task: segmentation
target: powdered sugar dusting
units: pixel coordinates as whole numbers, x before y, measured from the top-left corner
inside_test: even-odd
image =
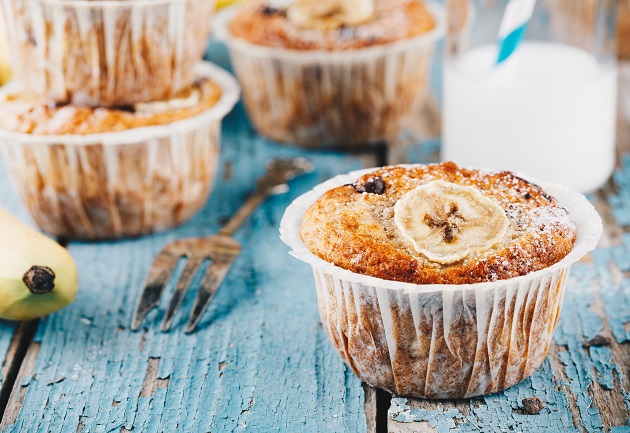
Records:
[[[420,283],[460,284],[507,279],[530,273],[552,265],[568,254],[576,238],[576,227],[569,214],[557,201],[538,186],[509,172],[494,172],[461,168],[452,162],[425,166],[391,166],[363,175],[356,180],[353,191],[341,186],[337,194],[325,195],[321,202],[322,212],[326,212],[328,200],[333,205],[338,220],[332,221],[324,216],[307,219],[318,226],[322,231],[330,230],[341,234],[339,244],[326,248],[326,242],[303,238],[307,245],[316,245],[322,258],[354,272],[392,280]],[[503,209],[510,225],[501,240],[491,248],[476,250],[462,260],[452,264],[435,263],[417,251],[396,225],[392,209],[404,195],[420,186],[438,179],[477,189],[481,194],[494,201]],[[378,178],[385,183],[385,192],[381,194],[361,192],[361,186]],[[389,264],[367,265],[378,254],[396,254],[402,262]],[[365,260],[357,260],[355,254],[360,248]],[[344,227],[352,227],[351,231],[344,231]],[[363,247],[352,246],[355,241]]]
[[[286,18],[286,9],[291,2],[290,0],[258,0],[243,7],[231,24],[230,29],[234,35],[257,45],[298,49],[311,49],[344,50],[384,44],[423,34],[435,28],[435,20],[420,0],[375,0],[375,18],[364,24],[353,27],[344,27],[328,31],[310,30],[297,27]]]

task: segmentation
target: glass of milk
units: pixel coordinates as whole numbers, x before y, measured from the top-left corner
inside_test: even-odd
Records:
[[[444,71],[443,144],[441,157],[467,166],[521,172],[539,180],[565,184],[581,192],[591,192],[602,186],[612,174],[615,163],[617,79],[615,36],[616,0],[538,0],[524,40],[511,57],[500,65],[496,65],[498,53],[497,36],[507,0],[448,0],[451,29]]]

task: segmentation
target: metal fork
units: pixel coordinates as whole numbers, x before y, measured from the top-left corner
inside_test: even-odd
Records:
[[[173,319],[195,275],[204,261],[210,258],[211,262],[204,276],[185,329],[186,334],[193,332],[240,251],[242,246],[231,237],[256,208],[271,196],[287,192],[289,188],[287,182],[292,179],[313,170],[313,164],[302,158],[290,159],[275,159],[268,162],[266,174],[257,181],[257,189],[216,235],[203,238],[190,238],[175,241],[165,246],[154,260],[132,318],[131,329],[137,331],[148,312],[158,306],[164,289],[170,278],[174,269],[181,258],[187,258],[187,262],[175,289],[173,297],[159,329],[166,332],[170,329]]]

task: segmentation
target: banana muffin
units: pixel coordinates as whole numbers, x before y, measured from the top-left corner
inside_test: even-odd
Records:
[[[318,1],[296,0],[285,8],[272,6],[272,2],[263,2],[259,0],[245,6],[241,9],[230,23],[229,28],[232,35],[256,45],[301,50],[348,50],[385,44],[427,33],[435,27],[436,21],[432,14],[422,1],[414,0],[380,0],[375,1],[353,0],[322,0]]]
[[[29,92],[20,90],[6,93],[0,101],[0,128],[29,134],[46,135],[82,135],[120,131],[149,126],[163,125],[194,116],[214,106],[221,97],[221,88],[210,79],[201,77],[190,86],[180,91],[170,99],[109,108],[103,107],[97,108],[81,105],[52,103]]]
[[[327,192],[305,213],[302,238],[311,251],[323,259],[350,271],[384,279],[419,284],[468,284],[512,278],[545,268],[559,261],[571,251],[575,238],[575,227],[566,210],[540,188],[508,172],[488,173],[459,167],[454,162],[410,168],[392,166],[362,176],[355,184],[343,186]]]
[[[286,211],[281,224],[281,237],[292,249],[291,255],[313,266],[320,315],[327,335],[345,363],[361,380],[399,395],[441,399],[469,397],[499,392],[531,375],[544,362],[559,316],[569,268],[597,245],[602,229],[601,219],[584,196],[560,186],[546,185],[542,188],[509,172],[487,172],[463,168],[451,162],[434,165],[394,166],[341,175],[322,184],[295,200]]]
[[[349,147],[365,145],[394,136],[400,132],[404,120],[425,97],[433,49],[438,39],[444,34],[446,25],[442,8],[416,0],[295,0],[291,2],[258,1],[218,14],[216,26],[217,36],[228,44],[235,71],[243,88],[244,102],[255,127],[264,135],[274,140],[309,147]]]
[[[602,21],[607,18],[602,15],[600,8],[601,4],[600,0],[545,0],[546,5],[549,9],[550,15],[550,26],[552,33],[558,40],[592,51],[595,38],[608,37],[604,33],[594,36],[595,26],[600,25],[598,20]],[[630,56],[630,0],[617,0],[617,53],[621,58]],[[607,41],[603,49],[608,50],[612,48]]]
[[[100,239],[134,236],[174,226],[189,218],[203,206],[211,190],[219,157],[221,120],[232,108],[239,97],[238,84],[228,73],[210,64],[198,64],[196,81],[170,99],[113,108],[96,108],[67,104],[54,104],[10,84],[0,92],[0,144],[8,170],[35,222],[46,231],[60,237],[78,239]]]
[[[177,92],[191,84],[195,78],[195,66],[202,58],[210,33],[216,0],[136,0],[132,1],[48,0],[13,0],[0,2],[0,27],[8,36],[13,72],[32,92],[57,102],[106,106],[116,106],[148,101],[172,98]]]

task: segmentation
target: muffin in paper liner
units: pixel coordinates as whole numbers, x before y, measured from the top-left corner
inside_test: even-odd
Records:
[[[619,0],[618,7],[618,29],[617,33],[618,37],[618,53],[620,57],[630,58],[630,0]]]
[[[116,132],[81,135],[38,135],[13,132],[0,128],[0,145],[9,174],[34,221],[46,232],[62,238],[95,240],[139,235],[175,226],[191,217],[204,205],[212,188],[219,159],[221,121],[231,110],[239,98],[239,88],[233,76],[213,65],[204,62],[195,69],[199,75],[209,78],[221,87],[222,95],[215,105],[195,116],[163,125],[142,127]]]
[[[33,91],[54,101],[97,106],[120,106],[140,102],[167,99],[194,81],[195,65],[202,57],[210,32],[216,0],[138,0],[120,1],[102,0],[98,1],[80,0],[5,0],[0,2],[0,17],[5,16],[0,26],[7,33],[14,75]]]
[[[601,218],[584,196],[565,187],[537,182],[566,208],[577,227],[577,239],[571,252],[563,259],[550,267],[516,278],[483,283],[458,285],[420,285],[386,280],[354,273],[324,261],[310,252],[300,237],[303,214],[322,194],[330,189],[353,182],[360,176],[375,170],[369,169],[335,177],[296,199],[286,210],[280,229],[281,239],[292,249],[291,255],[311,265],[314,273],[320,315],[326,333],[343,360],[359,378],[372,385],[402,396],[439,399],[472,397],[501,391],[527,378],[542,364],[552,340],[553,332],[558,321],[570,266],[596,247],[602,232]]]
[[[256,45],[231,35],[229,25],[239,8],[232,7],[218,13],[215,22],[215,33],[218,39],[227,44],[234,69],[243,90],[243,98],[249,115],[256,129],[262,134],[274,140],[309,148],[324,147],[351,147],[369,144],[396,135],[401,131],[404,121],[427,94],[431,60],[436,43],[445,34],[446,26],[444,8],[431,3],[429,8],[436,20],[435,29],[421,35],[391,43],[364,48],[340,51],[300,50]]]
[[[606,35],[594,35],[596,25],[600,22],[605,22],[597,16],[602,15],[600,9],[600,0],[545,0],[550,14],[550,24],[553,35],[560,41],[591,51],[600,44],[599,39]],[[617,52],[620,57],[630,57],[630,0],[617,0]],[[603,48],[607,50],[614,48],[614,44],[605,44]],[[610,22],[605,25],[612,25]]]

